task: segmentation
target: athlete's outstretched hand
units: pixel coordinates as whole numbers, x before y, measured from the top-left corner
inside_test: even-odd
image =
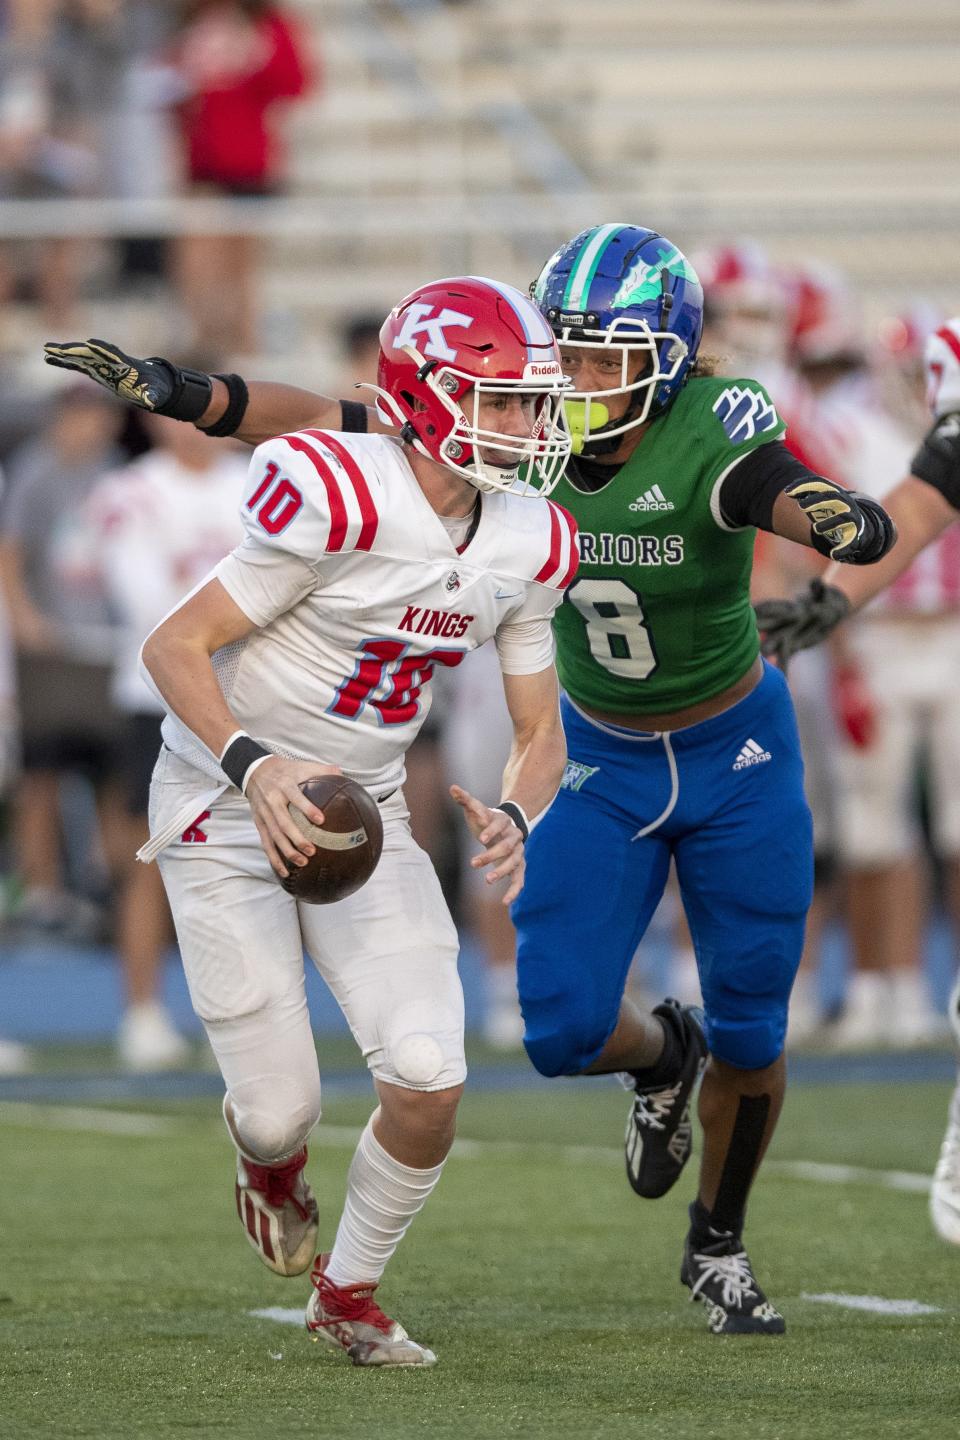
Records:
[[[209,406],[212,392],[210,377],[200,372],[179,367],[164,358],[155,356],[142,359],[128,355],[111,342],[91,338],[85,341],[49,342],[44,346],[44,357],[47,364],[83,374],[124,401],[145,410],[187,421],[198,420]]]
[[[309,802],[299,787],[303,781],[325,774],[341,774],[340,767],[316,762],[293,760],[278,756],[273,756],[257,766],[247,781],[245,793],[266,854],[274,871],[282,879],[288,876],[289,868],[302,867],[315,852],[315,847],[298,828],[287,809],[291,805],[302,812],[311,823],[318,826],[323,825],[324,813]]]
[[[810,519],[813,545],[818,552],[836,562],[858,564],[871,564],[877,562],[891,549],[897,538],[896,528],[883,507],[869,497],[846,489],[822,478],[812,477],[787,488],[785,493],[796,501]]]
[[[808,589],[792,599],[774,599],[761,602],[755,606],[757,624],[761,634],[761,651],[785,670],[791,657],[799,651],[819,643],[850,613],[850,602],[840,590],[816,578],[810,582]]]
[[[466,823],[473,836],[486,848],[471,860],[471,867],[480,868],[491,865],[495,866],[485,878],[488,885],[509,876],[509,883],[501,901],[508,907],[522,890],[525,871],[523,836],[519,828],[507,813],[486,805],[461,787],[453,784],[450,788],[451,797],[462,807]]]

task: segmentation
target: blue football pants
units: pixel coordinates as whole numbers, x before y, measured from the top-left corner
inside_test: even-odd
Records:
[[[525,885],[512,911],[518,934],[518,982],[528,1055],[541,1074],[579,1074],[596,1059],[616,1025],[631,960],[662,897],[672,856],[699,966],[710,1051],[741,1069],[761,1069],[776,1061],[784,1045],[789,995],[800,959],[813,881],[812,824],[803,789],[803,766],[792,702],[781,672],[765,663],[763,678],[751,693],[725,712],[699,724],[669,733],[638,732],[589,720],[565,696],[562,706],[569,758],[561,790],[527,842]]]

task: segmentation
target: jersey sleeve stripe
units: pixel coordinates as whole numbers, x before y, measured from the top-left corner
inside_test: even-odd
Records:
[[[377,510],[366,479],[359,465],[349,450],[329,433],[317,430],[308,430],[304,433],[314,437],[330,450],[343,467],[353,487],[359,506],[361,518],[361,527],[355,550],[370,551],[377,532],[379,521]]]
[[[321,454],[299,436],[294,434],[283,437],[288,445],[298,453],[306,457],[313,465],[325,488],[330,509],[331,520],[329,536],[326,547],[327,552],[337,552],[342,549],[348,528],[348,516],[347,509],[336,478],[331,468]]]
[[[572,582],[577,572],[580,559],[578,543],[578,529],[575,519],[563,506],[554,505],[569,532],[570,542],[570,558],[569,565],[558,588],[565,591]]]
[[[551,525],[550,548],[548,559],[534,578],[535,583],[547,584],[560,568],[562,540],[563,536],[560,518],[555,506],[548,501]]]

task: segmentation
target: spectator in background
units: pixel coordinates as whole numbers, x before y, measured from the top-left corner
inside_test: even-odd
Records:
[[[440,783],[453,776],[473,793],[495,793],[511,748],[511,724],[499,679],[499,668],[495,646],[486,644],[469,655],[457,671],[457,684],[449,686],[447,708],[439,739],[445,770],[440,776]],[[470,856],[461,849],[461,906],[463,917],[484,957],[485,1003],[482,1024],[483,1039],[496,1050],[520,1050],[524,1027],[518,999],[516,976],[516,937],[509,913],[484,881],[482,873],[469,864]],[[412,749],[420,744],[419,736]]]
[[[16,772],[18,736],[15,696],[15,677],[13,655],[5,606],[0,595],[0,805],[5,811],[6,803]],[[19,1073],[30,1067],[32,1056],[25,1045],[0,1035],[0,1075]],[[5,872],[0,878],[0,927],[5,919],[8,901]],[[3,476],[0,472],[0,497],[3,489]],[[6,816],[4,812],[4,832],[6,828]]]
[[[160,724],[165,711],[139,675],[138,654],[145,636],[243,537],[237,508],[247,470],[246,454],[229,442],[212,440],[191,426],[149,415],[145,422],[156,447],[130,465],[106,477],[90,496],[90,514],[99,542],[106,591],[121,626],[113,695],[123,719],[120,752],[126,804],[124,858],[118,877],[116,939],[125,978],[125,1013],[118,1039],[120,1059],[129,1070],[154,1070],[180,1064],[189,1053],[161,1001],[162,959],[173,930],[158,866],[137,864],[133,855],[149,836],[147,813],[151,774],[161,745]]]
[[[274,123],[278,104],[305,94],[311,79],[305,52],[288,15],[267,0],[189,0],[172,51],[172,62],[179,78],[182,98],[177,110],[189,193],[246,199],[276,195],[282,190],[285,173],[284,156]],[[182,296],[195,325],[195,342],[228,352],[257,352],[256,279],[256,238],[246,233],[184,236],[178,246],[177,271]]]
[[[61,838],[60,782],[66,773],[80,772],[94,784],[107,858],[119,859],[116,793],[110,782],[115,774],[115,716],[108,696],[115,636],[101,579],[95,538],[83,511],[89,495],[107,470],[116,468],[123,458],[116,441],[123,418],[121,407],[83,383],[60,393],[46,429],[12,456],[7,468],[8,493],[0,520],[0,579],[17,656],[18,687],[23,739],[23,770],[14,801],[14,848],[23,894],[17,917],[28,925],[69,933],[88,932],[93,917],[70,890]]]
[[[343,327],[341,342],[344,359],[343,373],[345,386],[353,386],[361,383],[376,384],[380,350],[380,331],[383,323],[382,316],[364,313],[360,313],[348,318]]]
[[[126,76],[134,55],[137,24],[145,12],[145,0],[8,0],[2,19],[4,43],[0,52],[0,196],[24,200],[67,199],[111,191],[113,157],[126,133]],[[40,245],[23,243],[5,247],[0,264],[0,295],[36,297],[48,323],[63,324],[75,303],[83,274],[99,248],[67,235],[53,235]]]

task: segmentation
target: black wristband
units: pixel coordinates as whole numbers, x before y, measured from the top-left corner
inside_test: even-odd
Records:
[[[197,426],[203,433],[212,438],[220,438],[234,435],[242,422],[249,403],[248,387],[242,377],[234,373],[226,374],[217,373],[215,377],[223,382],[228,390],[228,403],[223,415],[210,426]]]
[[[273,753],[244,732],[239,732],[228,744],[220,758],[220,767],[234,786],[242,792],[249,768],[258,760],[268,757]]]
[[[529,835],[529,822],[521,807],[514,802],[507,800],[499,803],[495,808],[507,814],[520,831],[524,845]]]
[[[212,394],[212,381],[208,374],[191,369],[177,366],[162,357],[147,357],[147,363],[163,369],[172,386],[172,392],[168,400],[156,406],[156,413],[180,420],[194,422],[200,418],[209,406]]]
[[[343,432],[354,433],[366,433],[368,429],[368,414],[367,407],[362,402],[347,400],[341,400],[341,428]]]

